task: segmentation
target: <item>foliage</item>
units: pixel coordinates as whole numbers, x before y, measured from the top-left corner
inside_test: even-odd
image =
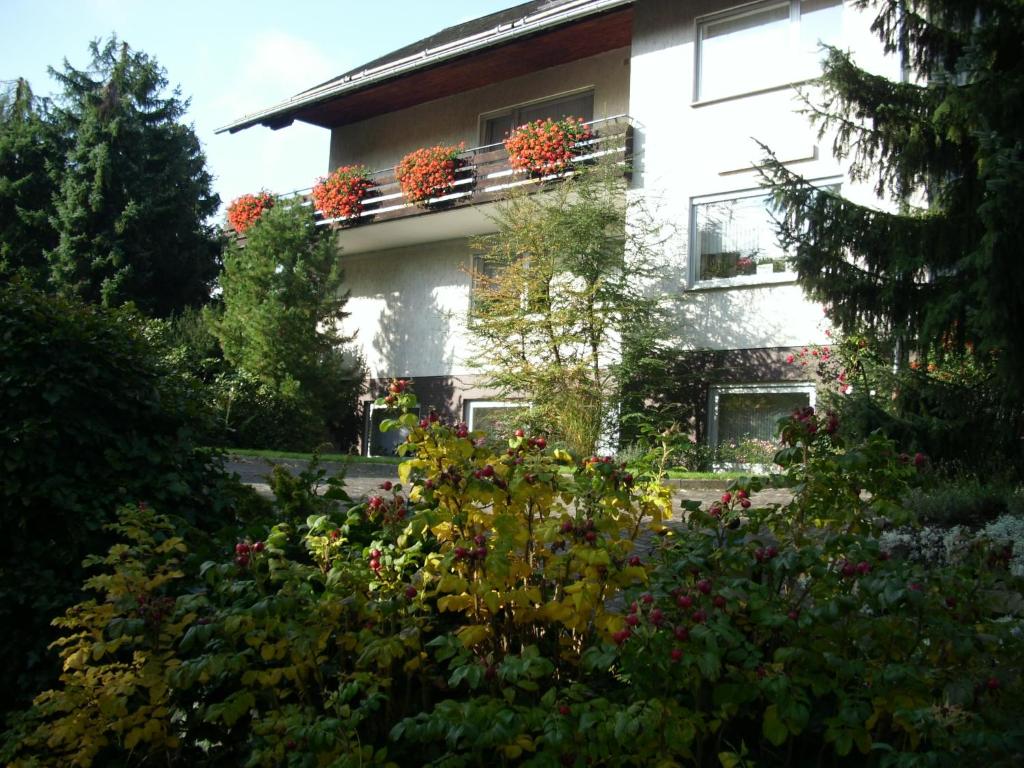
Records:
[[[56,673],[46,652],[49,619],[76,599],[82,579],[81,560],[88,554],[105,550],[110,540],[103,528],[119,504],[143,500],[169,508],[190,522],[208,529],[226,523],[236,496],[217,455],[197,449],[196,437],[204,415],[181,382],[160,364],[157,352],[141,333],[142,322],[126,311],[107,311],[70,300],[54,299],[15,282],[0,287],[0,405],[0,461],[5,471],[0,486],[0,514],[6,535],[0,549],[0,622],[19,631],[4,633],[0,645],[7,661],[0,676],[0,711],[26,700]]]
[[[347,296],[340,291],[343,277],[331,233],[316,226],[309,209],[296,200],[278,203],[248,231],[245,244],[231,244],[224,256],[222,315],[208,314],[232,371],[220,384],[222,394],[229,396],[222,411],[228,425],[236,402],[248,403],[251,418],[264,418],[262,402],[275,412],[274,424],[289,427],[275,416],[297,415],[301,424],[312,427],[306,435],[271,447],[310,448],[328,437],[345,443],[345,424],[353,412],[362,377],[355,364],[346,359],[342,346],[347,340],[339,331]],[[246,422],[249,415],[236,413],[235,425]]]
[[[992,355],[983,355],[970,348],[957,352],[949,348],[940,358],[913,357],[906,366],[893,366],[896,353],[891,345],[863,333],[837,334],[830,332],[831,344],[810,347],[790,356],[789,364],[812,369],[819,378],[819,403],[840,415],[847,436],[862,439],[879,428],[911,452],[924,452],[939,470],[955,474],[1000,475],[1021,470],[1019,443],[1012,409],[1006,406]]]
[[[582,151],[582,143],[592,138],[591,128],[580,118],[567,118],[556,121],[550,119],[538,120],[518,127],[504,140],[504,145],[509,154],[512,169],[525,170],[533,174],[543,175],[562,173],[572,165],[572,159]]]
[[[460,156],[465,144],[454,146],[437,145],[429,148],[422,148],[408,154],[402,158],[395,168],[395,175],[404,195],[410,202],[418,204],[427,204],[431,198],[441,197],[452,191],[456,178],[456,172],[461,163]]]
[[[468,323],[477,354],[475,360],[502,398],[527,400],[536,423],[550,430],[552,438],[580,457],[594,453],[603,436],[616,434],[618,412],[629,392],[650,391],[664,372],[654,365],[671,300],[650,289],[659,272],[651,223],[645,212],[628,200],[620,168],[600,165],[555,185],[542,194],[518,193],[500,204],[496,217],[497,233],[474,241],[480,256],[473,274],[474,299]]]
[[[245,194],[232,201],[227,208],[227,220],[231,227],[239,234],[244,234],[261,216],[267,210],[273,207],[275,200],[274,196],[265,190],[254,194]]]
[[[148,316],[165,317],[185,307],[204,304],[217,271],[221,246],[214,228],[206,223],[219,205],[195,130],[181,122],[189,105],[175,89],[166,97],[167,75],[153,58],[113,39],[90,43],[91,61],[87,70],[77,70],[65,61],[64,71],[49,70],[63,88],[52,114],[57,131],[70,142],[59,171],[53,218],[60,240],[51,257],[53,283],[91,301],[114,307],[131,301]]]
[[[49,220],[53,194],[50,176],[51,165],[59,154],[59,140],[47,118],[46,104],[35,97],[26,81],[19,78],[11,90],[0,96],[0,277],[7,279],[19,272],[39,287],[45,284],[49,270],[45,253],[57,245],[56,234]]]
[[[334,219],[339,218],[347,219],[357,217],[362,213],[364,196],[376,185],[369,177],[369,171],[365,166],[340,166],[328,176],[320,180],[312,189],[312,196],[315,208],[326,218]]]
[[[7,735],[0,758],[12,766],[67,764],[76,753],[82,765],[159,762],[195,765],[767,765],[843,764],[881,766],[1017,764],[1024,753],[1024,659],[1019,582],[982,538],[956,563],[937,569],[890,554],[876,539],[881,519],[902,520],[898,500],[923,474],[883,436],[847,446],[829,418],[803,410],[782,424],[784,476],[741,479],[707,510],[686,501],[687,519],[672,532],[664,524],[669,498],[655,477],[634,477],[613,460],[593,456],[569,475],[558,470],[571,459],[540,436],[510,435],[506,452],[492,455],[463,424],[413,416],[416,400],[407,386],[394,395],[395,425],[410,430],[401,484],[386,483],[364,505],[313,492],[324,477],[314,466],[301,478],[277,479],[287,518],[265,533],[250,530],[220,541],[217,556],[196,571],[159,517],[137,506],[124,509],[120,531],[129,541],[114,547],[90,585],[101,593],[63,618],[64,686],[43,694]],[[758,508],[756,494],[770,483],[794,489],[792,505]],[[646,518],[660,536],[635,552]]]
[[[993,478],[986,482],[970,477],[957,477],[937,482],[932,486],[920,489],[904,498],[902,504],[914,513],[915,519],[926,525],[946,526],[961,524],[977,527],[1004,515],[1024,517],[1024,489]]]
[[[830,317],[844,332],[868,332],[899,344],[898,361],[905,364],[912,349],[929,359],[971,348],[983,358],[995,355],[1000,392],[1010,407],[1019,437],[1024,388],[1024,275],[1017,266],[1023,242],[1017,214],[1024,200],[1024,125],[1020,98],[1024,7],[1014,0],[880,0],[858,4],[878,8],[873,30],[889,52],[900,56],[910,77],[897,82],[858,68],[850,53],[830,48],[816,94],[807,98],[809,114],[822,133],[832,136],[835,156],[850,159],[853,180],[874,182],[877,193],[895,207],[886,211],[858,204],[835,193],[822,193],[778,163],[771,163],[766,174],[782,207],[779,230],[784,244],[791,249],[800,281],[812,297],[826,303]]]

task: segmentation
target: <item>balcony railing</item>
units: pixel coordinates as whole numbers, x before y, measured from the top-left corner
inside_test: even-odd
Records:
[[[456,172],[456,180],[450,193],[416,204],[409,202],[402,193],[393,167],[374,172],[370,175],[375,185],[363,200],[363,209],[358,217],[340,218],[326,218],[316,212],[318,226],[361,226],[371,222],[381,222],[499,200],[514,188],[565,178],[572,175],[572,171],[540,177],[512,169],[508,154],[501,142],[467,150],[459,154],[462,163]],[[630,120],[626,115],[591,121],[593,137],[582,143],[582,150],[571,162],[580,164],[606,158],[621,163],[627,172],[632,148],[632,132]],[[309,189],[297,192],[309,200]]]

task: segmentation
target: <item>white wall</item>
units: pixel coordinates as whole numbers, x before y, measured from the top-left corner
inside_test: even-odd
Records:
[[[447,97],[337,128],[332,132],[330,168],[356,163],[377,170],[393,166],[407,153],[421,147],[464,142],[468,149],[480,145],[480,116],[530,101],[541,100],[557,94],[590,88],[594,89],[594,119],[622,114],[627,111],[629,87],[629,48],[623,48]]]
[[[672,0],[638,0],[631,53],[629,114],[637,121],[635,184],[659,216],[671,224],[673,231],[667,250],[673,262],[673,272],[685,280],[689,273],[690,203],[694,197],[758,188],[760,179],[751,168],[763,156],[754,138],[769,146],[796,172],[809,179],[840,176],[844,169],[831,155],[830,138],[819,139],[805,117],[795,111],[802,106],[793,87],[699,103],[694,100],[696,18],[742,4],[709,0],[687,3]],[[736,349],[826,343],[821,309],[805,299],[797,284],[787,284],[687,291],[679,329],[680,345],[687,348]],[[848,5],[843,10],[842,44],[862,53],[858,59],[877,71],[893,72],[893,62],[882,59],[880,48],[868,32],[869,19]],[[852,188],[844,181],[844,194]],[[862,198],[864,190],[854,190]]]
[[[356,335],[355,343],[362,350],[370,377],[455,375],[473,372],[466,365],[467,343],[463,321],[468,311],[470,284],[469,268],[471,256],[467,239],[460,239],[350,256],[341,255],[345,278],[345,290],[351,291],[346,310],[352,314],[342,324],[344,332]]]

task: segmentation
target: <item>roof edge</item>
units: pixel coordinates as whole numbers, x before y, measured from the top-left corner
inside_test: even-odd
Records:
[[[302,109],[375,84],[394,77],[411,73],[435,64],[537,32],[615,8],[633,4],[635,0],[574,0],[554,8],[550,8],[466,37],[355,73],[302,92],[273,106],[244,116],[215,130],[214,134],[233,133],[261,124],[276,129],[286,127],[294,121],[294,113]]]

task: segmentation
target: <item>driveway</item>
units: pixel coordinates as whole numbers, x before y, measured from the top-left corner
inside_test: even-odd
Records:
[[[346,479],[346,487],[353,499],[365,498],[378,490],[384,480],[398,481],[397,465],[389,464],[323,462],[322,466],[328,477],[344,470]],[[294,473],[301,471],[306,463],[300,460],[270,459],[231,455],[227,462],[228,470],[237,473],[243,482],[252,486],[263,495],[272,496],[266,479],[275,465],[281,465]],[[677,513],[681,500],[699,500],[706,506],[721,496],[729,481],[670,481],[674,488],[673,496]],[[785,504],[792,498],[788,490],[770,489],[755,495],[754,500],[756,504],[765,505],[774,503]]]

